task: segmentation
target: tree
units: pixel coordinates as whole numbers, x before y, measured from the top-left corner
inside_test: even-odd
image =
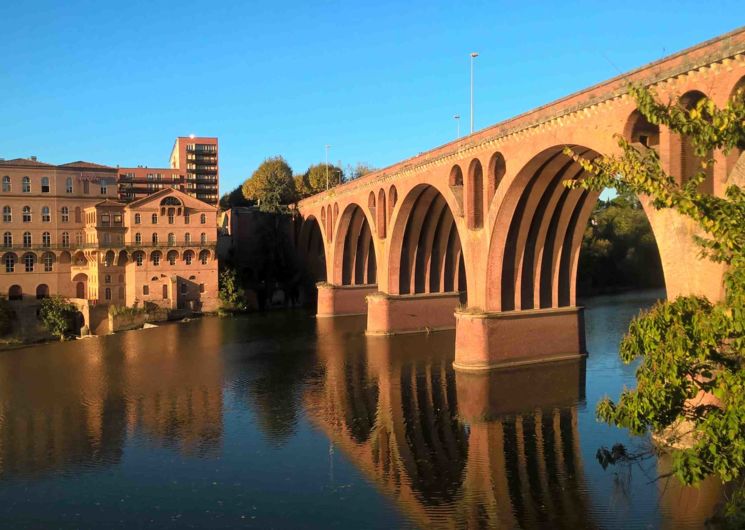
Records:
[[[41,305],[39,312],[39,318],[46,329],[61,340],[64,340],[71,329],[78,311],[76,306],[61,296],[51,296],[53,297],[43,299]]]
[[[294,202],[297,198],[293,176],[291,168],[281,156],[266,159],[242,185],[242,191],[245,198],[256,201],[262,211],[273,212],[282,211],[282,207]]]
[[[378,169],[364,162],[357,162],[353,167],[351,164],[347,165],[346,180],[353,180],[361,177],[369,173],[373,172]]]
[[[220,207],[226,210],[235,207],[248,206],[252,206],[252,201],[245,197],[243,191],[243,186],[239,185],[230,192],[223,195],[220,200]]]
[[[342,182],[344,177],[343,170],[339,167],[330,164],[320,163],[309,167],[303,177],[304,183],[308,190],[309,194],[315,194],[324,191],[328,188],[336,186]],[[327,185],[328,178],[328,187]]]
[[[16,313],[11,307],[9,301],[4,297],[0,297],[0,336],[5,336],[11,331],[13,322],[16,318]]]
[[[299,175],[295,175],[293,178],[295,185],[296,192],[299,199],[301,199],[306,197],[312,195],[311,191],[308,188],[305,181],[305,177],[304,173]]]
[[[635,147],[623,138],[617,138],[623,154],[616,156],[602,156],[592,161],[583,158],[568,148],[564,151],[580,163],[588,173],[582,179],[565,183],[570,187],[600,190],[610,186],[624,194],[647,195],[655,209],[671,208],[696,222],[705,235],[697,238],[705,257],[727,265],[724,300],[714,303],[702,297],[688,296],[659,303],[633,320],[620,346],[620,355],[624,362],[641,361],[636,372],[637,388],[624,390],[617,402],[605,397],[596,407],[599,419],[639,434],[651,431],[673,446],[673,473],[684,483],[693,484],[712,474],[728,482],[745,473],[745,192],[737,185],[729,185],[723,198],[700,192],[700,186],[714,163],[714,152],[745,148],[745,100],[741,92],[721,109],[704,97],[689,111],[678,102],[660,103],[651,90],[631,85],[628,92],[636,99],[639,110],[650,123],[662,125],[689,140],[701,165],[689,182],[681,183],[663,170],[658,153],[651,149]],[[690,443],[680,446],[685,439]]]
[[[242,311],[246,309],[245,298],[245,293],[239,282],[236,274],[233,269],[228,269],[220,274],[219,279],[219,298],[222,304],[221,309],[229,311]]]

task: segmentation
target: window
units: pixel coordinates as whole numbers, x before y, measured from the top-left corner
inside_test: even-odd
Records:
[[[200,252],[200,256],[199,257],[201,264],[206,265],[208,261],[209,257],[209,252],[205,250],[204,250]]]
[[[32,219],[31,214],[31,208],[28,206],[24,206],[22,210],[22,221],[25,223],[30,223]]]
[[[76,245],[80,246],[81,245],[83,244],[83,233],[81,232],[77,232],[76,235]]]
[[[112,293],[110,288],[107,287],[105,290],[105,300],[111,300]]]
[[[12,210],[10,206],[4,206],[3,209],[3,222],[8,223],[12,222]]]
[[[168,245],[171,246],[175,245],[175,234],[173,233],[169,233],[167,237],[168,237]]]
[[[107,213],[103,213],[101,216],[101,224],[106,226],[110,225],[110,215]]]
[[[53,268],[53,264],[54,258],[52,254],[48,253],[46,253],[43,258],[44,268],[44,272],[52,272]]]
[[[190,233],[186,233],[184,237],[185,243],[186,245],[190,245],[191,243],[191,235]]]
[[[152,236],[152,243],[153,245],[157,245],[159,241],[158,234],[159,233],[153,233]]]
[[[61,208],[61,222],[65,223],[69,222],[69,208],[65,206]]]
[[[104,278],[104,283],[108,284],[111,283],[111,276],[107,274]]]
[[[108,246],[110,243],[110,236],[108,232],[104,232],[103,235],[102,241],[103,245]]]
[[[149,295],[149,286],[147,285],[143,285],[143,295]]]
[[[15,261],[15,256],[11,254],[7,254],[5,257],[5,261],[6,273],[10,273],[14,272]]]
[[[160,252],[154,252],[151,257],[152,257],[152,261],[154,266],[159,266],[160,262],[161,256]]]
[[[122,223],[122,215],[120,214],[114,214],[113,217],[113,221],[114,225],[121,225]]]
[[[25,272],[33,272],[34,268],[35,260],[35,258],[34,254],[26,254],[24,257]]]
[[[43,208],[42,206],[42,222],[51,222],[50,208],[48,206],[44,206]]]
[[[104,261],[104,263],[106,267],[110,267],[112,266],[114,262],[115,256],[113,251],[108,251],[105,256]],[[106,283],[110,283],[110,276],[106,275],[107,280]]]
[[[30,232],[24,232],[23,235],[23,247],[27,248],[31,247],[32,243],[32,237]]]
[[[105,180],[101,180],[100,185],[100,194],[102,195],[106,195],[108,190],[108,182]]]
[[[62,247],[66,248],[69,247],[70,241],[68,232],[63,232],[61,236],[62,242]]]
[[[65,186],[66,188],[66,193],[73,193],[73,182],[71,177],[67,177]]]
[[[5,192],[10,192],[11,190],[11,181],[9,176],[4,176],[2,180],[2,191]]]
[[[188,212],[184,212],[184,223],[186,224],[190,224],[190,215]]]
[[[157,224],[158,220],[158,215],[155,213],[153,213],[151,219],[152,224]]]
[[[168,216],[168,224],[174,224],[175,216],[173,210],[174,209],[169,209]]]
[[[25,193],[30,193],[31,190],[31,186],[29,177],[25,176],[22,180],[22,192]]]
[[[42,235],[42,246],[47,248],[51,246],[51,236],[49,232],[44,232]]]
[[[177,257],[177,252],[175,251],[169,251],[167,255],[167,260],[170,266],[171,265],[175,265]]]
[[[141,225],[141,214],[137,213],[136,213],[134,217],[134,223],[139,225],[140,223]]]
[[[142,236],[139,232],[135,234],[135,244],[137,245],[141,245],[142,241]]]
[[[191,251],[184,253],[184,260],[186,265],[191,265],[193,258],[193,254]]]
[[[41,192],[44,193],[49,193],[50,191],[49,178],[47,177],[42,177],[41,182]]]
[[[200,236],[200,244],[202,245],[206,244],[207,240],[206,239],[206,233],[201,233]]]
[[[142,266],[143,262],[143,255],[145,255],[141,252],[138,252],[135,256],[135,261],[137,266]]]
[[[86,179],[83,183],[83,191],[85,194],[89,194],[90,192],[89,185],[89,181],[87,180]]]
[[[12,233],[10,232],[5,232],[3,238],[3,246],[7,248],[12,247]]]
[[[206,214],[202,213],[200,216],[200,223],[202,224],[206,224]]]

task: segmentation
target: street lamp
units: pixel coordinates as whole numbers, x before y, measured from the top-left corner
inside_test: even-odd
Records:
[[[460,136],[460,115],[454,115],[454,119],[456,120],[457,128],[457,137],[459,140]]]
[[[328,157],[330,145],[326,143],[325,147],[326,157],[326,190],[330,189],[329,188],[329,170]]]
[[[474,130],[474,59],[479,56],[477,52],[472,52],[470,55],[471,59],[470,64],[470,124],[470,133],[473,134]]]

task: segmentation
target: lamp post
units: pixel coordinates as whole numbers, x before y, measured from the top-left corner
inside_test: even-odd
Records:
[[[470,55],[471,59],[470,64],[470,133],[473,134],[474,130],[474,59],[479,56],[477,52],[472,52]]]
[[[454,119],[456,120],[457,127],[456,125],[457,136],[457,139],[461,138],[460,137],[460,115],[454,115]]]
[[[330,145],[326,143],[325,147],[326,157],[326,190],[330,189],[329,188],[329,173],[328,156]]]

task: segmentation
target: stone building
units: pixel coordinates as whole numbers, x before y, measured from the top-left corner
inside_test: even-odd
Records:
[[[215,310],[217,306],[217,261],[215,253],[217,213],[215,207],[176,189],[168,188],[127,204],[117,201],[117,169],[87,162],[51,165],[32,158],[0,161],[0,208],[2,212],[2,254],[0,266],[0,292],[13,301],[29,301],[53,295],[60,295],[88,305],[111,304],[130,306],[147,301],[169,309]]]

